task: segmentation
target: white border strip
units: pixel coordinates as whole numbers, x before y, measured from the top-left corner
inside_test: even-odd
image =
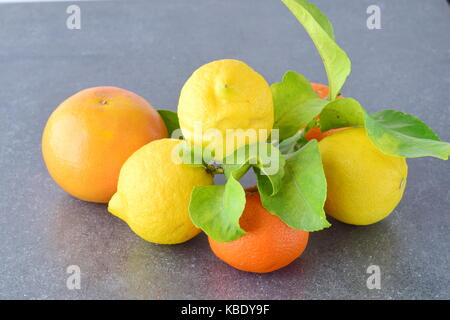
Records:
[[[0,0],[0,4],[9,3],[7,4],[14,3],[46,3],[69,2],[73,2],[71,3],[78,2],[90,2],[107,1],[111,1],[109,0]]]

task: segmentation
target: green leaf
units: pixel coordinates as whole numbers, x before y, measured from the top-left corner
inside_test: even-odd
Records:
[[[423,122],[417,117],[393,110],[385,110],[371,114],[371,117],[375,120],[381,125],[388,129],[394,130],[399,133],[409,136],[440,141],[440,138]]]
[[[327,103],[327,101],[319,98],[307,79],[301,75],[293,71],[288,71],[283,77],[282,81],[271,86],[274,103],[275,113],[274,129],[279,129],[280,140],[283,140],[295,134],[301,127],[306,125],[318,115]]]
[[[272,196],[267,191],[260,176],[257,173],[257,182],[263,206],[270,212],[278,217],[288,225],[293,228],[308,231],[317,231],[330,226],[326,219],[324,209],[323,209],[326,197],[326,180],[322,165],[321,157],[318,148],[318,144],[316,140],[311,140],[302,148],[288,158],[285,167],[285,174],[282,181],[282,186],[278,193]]]
[[[436,134],[422,121],[418,118],[408,114],[393,110],[385,110],[369,115],[359,103],[359,102],[351,98],[342,98],[329,103],[323,110],[320,116],[321,130],[325,131],[336,128],[351,126],[365,127],[368,135],[373,144],[382,152],[389,155],[409,158],[430,156],[446,160],[450,153],[450,144],[446,142],[442,142]]]
[[[254,167],[261,175],[261,179],[271,195],[277,193],[281,187],[281,183],[284,171],[285,160],[278,148],[274,147],[271,143],[259,142],[240,147],[235,152],[224,159],[224,173],[227,178],[233,177],[238,180],[247,172],[250,167]]]
[[[281,153],[284,154],[292,153],[297,145],[298,141],[304,137],[304,130],[301,130],[297,132],[297,133],[281,142],[278,147]]]
[[[297,132],[296,134],[281,142],[278,147],[280,151],[283,155],[288,156],[293,153],[295,152],[305,145],[308,141],[305,136],[305,132],[309,131],[308,130],[308,125],[307,127]]]
[[[232,241],[241,237],[246,232],[239,226],[239,220],[244,210],[246,201],[245,192],[240,183],[231,175],[225,185],[199,186],[195,187],[191,195],[189,207],[190,217],[195,226],[202,229],[206,234],[216,241],[225,242]]]
[[[290,154],[295,152],[305,145],[308,141],[304,135],[313,128],[319,126],[320,122],[316,119],[312,119],[303,129],[299,131],[294,135],[284,140],[280,143],[278,147],[281,153],[289,157]]]
[[[411,158],[429,156],[447,160],[450,153],[450,143],[440,141],[436,134],[423,122],[416,117],[394,110],[385,110],[371,115],[366,115],[366,129],[371,140],[375,146],[383,152],[390,155]]]
[[[339,93],[347,78],[350,73],[351,67],[351,63],[345,52],[338,46],[334,40],[334,36],[330,29],[331,24],[326,17],[322,14],[318,8],[304,0],[281,0],[289,9],[306,30],[314,43],[323,61],[328,78],[329,88],[329,100],[334,100]]]
[[[309,2],[300,0],[301,1],[296,1],[298,2],[302,5],[322,28],[328,35],[330,38],[334,40],[335,36],[334,35],[334,29],[332,25],[326,16],[320,11],[318,7]]]
[[[171,136],[173,132],[174,131],[180,128],[178,117],[177,113],[170,110],[157,110],[160,115],[162,118],[167,128],[169,136]]]
[[[352,98],[340,98],[342,99],[337,99],[327,104],[320,115],[320,127],[322,132],[337,128],[352,126],[364,126],[364,120],[366,113],[359,103],[359,102]]]

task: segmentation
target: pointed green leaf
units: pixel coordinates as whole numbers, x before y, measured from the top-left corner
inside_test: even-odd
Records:
[[[371,115],[366,115],[366,129],[371,140],[375,146],[385,153],[390,155],[411,158],[429,156],[447,160],[450,153],[450,143],[442,142],[437,136],[426,124],[416,117],[394,110],[385,110]]]
[[[267,210],[278,217],[288,225],[293,228],[308,231],[317,231],[330,226],[326,219],[324,209],[323,209],[326,197],[326,181],[318,148],[318,144],[316,140],[312,140],[290,157],[286,162],[284,175],[281,188],[278,193],[272,196],[268,193],[261,178],[257,172],[257,181],[262,203]]]
[[[351,126],[365,127],[368,135],[373,144],[384,153],[389,155],[409,158],[430,156],[446,160],[450,153],[450,144],[446,142],[442,142],[436,134],[422,121],[418,118],[408,114],[393,110],[385,110],[369,115],[359,103],[359,102],[351,98],[342,98],[329,103],[323,110],[320,116],[321,129],[324,131],[336,128]]]
[[[246,201],[245,192],[240,183],[231,176],[227,181],[225,185],[199,186],[195,187],[191,195],[189,210],[191,219],[195,226],[202,229],[206,234],[216,241],[225,242],[232,241],[241,237],[246,232],[239,226],[239,220],[244,210]]]
[[[330,31],[330,24],[327,18],[321,13],[319,9],[306,1],[302,0],[281,0],[289,9],[306,30],[314,43],[323,61],[328,78],[329,88],[329,100],[334,100],[339,93],[347,78],[351,69],[351,63],[345,52],[338,46],[334,40],[334,36]]]
[[[359,103],[359,102],[352,98],[340,98],[342,99],[337,99],[327,104],[320,115],[320,127],[322,132],[337,128],[352,126],[364,126],[364,120],[366,113]]]
[[[285,155],[293,152],[299,149],[303,141],[307,142],[305,137],[304,136],[304,130],[301,130],[297,132],[297,133],[281,142],[278,147],[281,153]]]
[[[301,0],[299,1],[298,1],[309,13],[322,28],[328,35],[330,38],[334,40],[334,29],[332,25],[326,16],[321,12],[319,8],[314,5],[313,4],[306,1]]]
[[[167,128],[169,136],[171,136],[173,132],[174,131],[180,128],[178,117],[177,113],[170,110],[157,110],[160,115],[162,118]]]
[[[282,81],[271,86],[273,96],[275,112],[275,117],[274,128],[279,130],[280,140],[283,140],[295,134],[301,127],[306,125],[318,115],[327,103],[327,101],[319,98],[317,94],[312,87],[308,80],[301,75],[292,71],[288,71],[283,77]]]

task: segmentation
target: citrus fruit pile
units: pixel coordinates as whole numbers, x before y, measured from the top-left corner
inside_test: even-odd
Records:
[[[42,149],[44,160],[51,176],[67,193],[85,201],[107,203],[109,212],[126,222],[135,233],[147,241],[159,244],[177,244],[190,240],[202,231],[207,234],[211,249],[218,258],[240,270],[259,273],[271,272],[288,265],[303,253],[307,245],[309,233],[331,227],[326,215],[347,224],[366,225],[376,223],[391,214],[399,203],[405,190],[408,170],[406,158],[430,156],[446,160],[450,153],[450,144],[442,141],[426,124],[416,117],[394,110],[384,110],[370,114],[355,99],[342,96],[340,92],[350,72],[350,59],[336,43],[332,25],[318,8],[303,0],[282,0],[310,35],[324,63],[328,78],[328,85],[310,83],[304,76],[289,70],[280,82],[269,85],[261,75],[243,62],[231,59],[214,61],[201,66],[189,77],[181,90],[177,112],[155,109],[143,98],[127,90],[111,87],[99,87],[83,90],[64,101],[51,115],[43,132]],[[256,186],[244,188],[239,181],[249,170],[253,170]],[[225,175],[225,184],[215,184],[214,175]]]

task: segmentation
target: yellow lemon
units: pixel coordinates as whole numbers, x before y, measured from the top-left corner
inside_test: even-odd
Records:
[[[273,126],[274,118],[274,110],[272,96],[270,87],[264,78],[243,62],[236,60],[226,59],[211,62],[202,66],[194,72],[184,85],[181,91],[178,107],[178,113],[181,129],[184,137],[189,142],[204,146],[214,152],[214,158],[219,159],[245,144],[266,140]]]
[[[109,202],[108,211],[125,221],[135,233],[147,241],[162,244],[173,244],[185,242],[197,235],[200,231],[190,221],[188,209],[191,192],[195,186],[209,185],[213,183],[213,177],[202,168],[190,166],[176,162],[172,152],[181,141],[173,139],[160,139],[147,144],[135,152],[124,164],[120,172],[117,191]]]
[[[325,206],[325,211],[334,218],[345,223],[357,225],[367,225],[375,223],[387,217],[395,208],[401,199],[405,188],[407,176],[407,165],[404,158],[387,155],[378,150],[371,142],[364,128],[352,128],[335,133],[325,138],[319,142],[319,149],[321,154],[327,182],[327,198]]]

